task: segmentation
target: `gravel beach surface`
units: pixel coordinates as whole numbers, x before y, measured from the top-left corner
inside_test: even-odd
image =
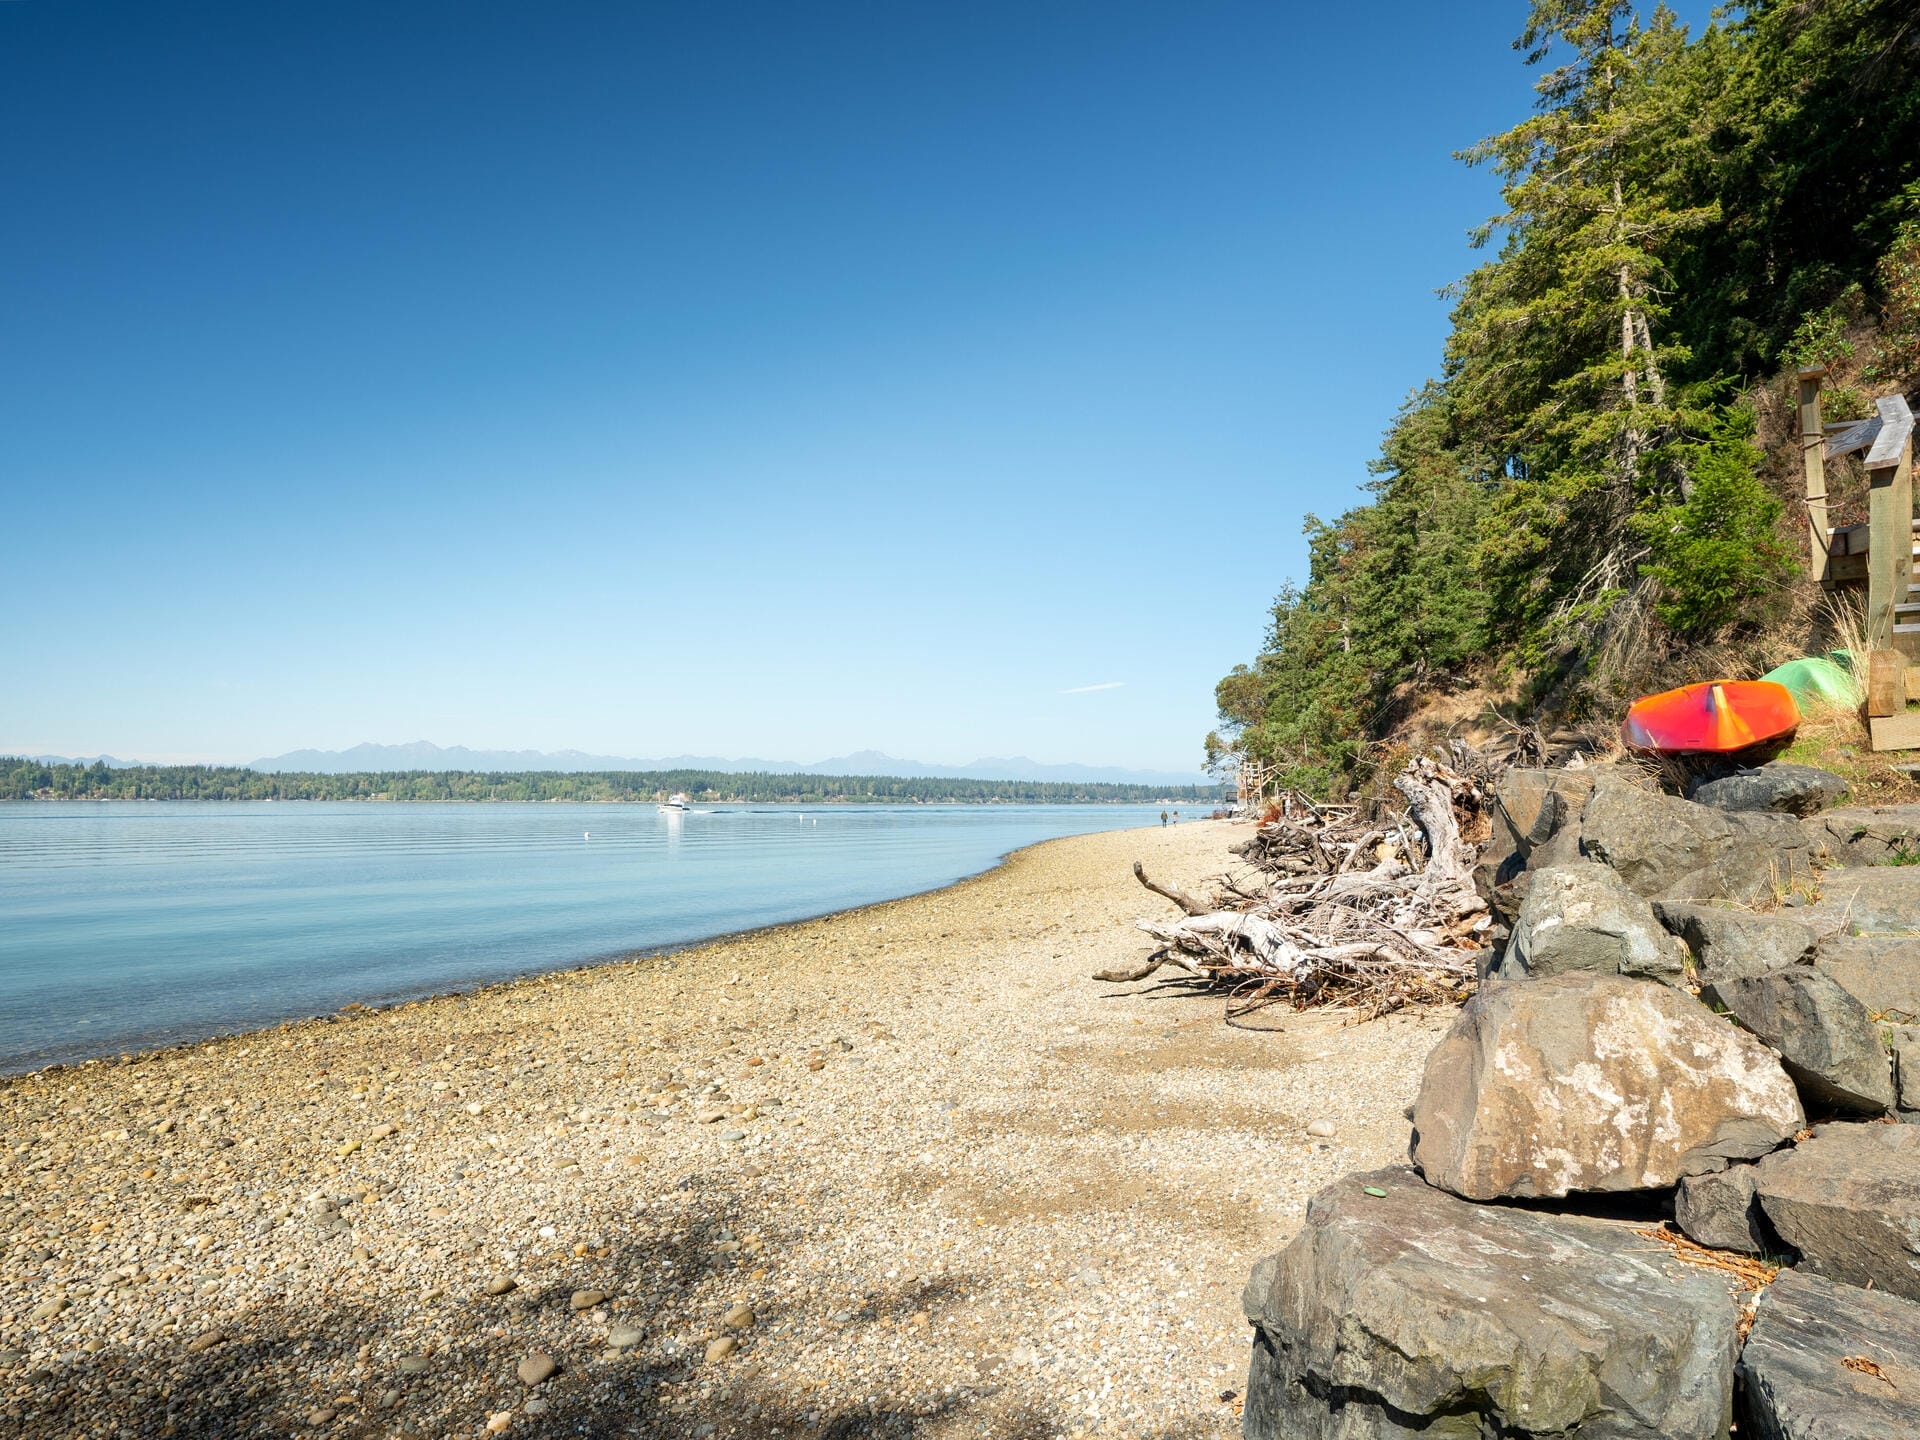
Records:
[[[1050,841],[951,889],[681,951],[0,1082],[0,1434],[26,1436],[1227,1436],[1236,1434],[1250,1336],[1238,1303],[1249,1265],[1293,1234],[1308,1196],[1339,1175],[1405,1157],[1408,1105],[1441,1019],[1403,1016],[1363,1025],[1269,1009],[1262,1034],[1226,1027],[1220,998],[1173,983],[1099,984],[1088,976],[1151,948],[1130,921],[1170,913],[1129,874],[1137,858],[1154,878],[1205,891],[1247,828],[1203,822]]]

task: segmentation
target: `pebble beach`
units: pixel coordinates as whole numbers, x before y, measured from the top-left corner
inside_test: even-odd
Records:
[[[1048,841],[949,889],[682,950],[0,1081],[0,1433],[24,1436],[1227,1436],[1236,1434],[1250,1337],[1239,1299],[1249,1266],[1293,1235],[1308,1196],[1340,1175],[1405,1158],[1408,1104],[1443,1018],[1407,1014],[1361,1025],[1274,1008],[1229,1028],[1220,997],[1175,980],[1109,985],[1089,978],[1152,947],[1131,921],[1170,913],[1129,871],[1202,892],[1241,864],[1229,852],[1248,827],[1201,822]]]

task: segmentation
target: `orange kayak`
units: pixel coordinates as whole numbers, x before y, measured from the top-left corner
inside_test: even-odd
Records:
[[[1628,747],[1642,751],[1730,753],[1792,735],[1801,719],[1792,694],[1784,685],[1769,681],[1714,681],[1693,684],[1635,701],[1622,724],[1622,738]]]

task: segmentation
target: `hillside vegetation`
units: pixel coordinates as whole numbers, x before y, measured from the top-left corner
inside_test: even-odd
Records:
[[[1824,640],[1817,588],[1804,580],[1807,542],[1791,393],[1796,366],[1829,364],[1828,419],[1848,418],[1920,377],[1920,0],[1785,0],[1730,7],[1704,34],[1690,35],[1666,9],[1597,0],[1538,0],[1515,47],[1539,73],[1535,113],[1460,156],[1498,173],[1505,208],[1470,239],[1488,257],[1453,287],[1452,327],[1436,377],[1413,392],[1387,428],[1366,503],[1331,521],[1308,515],[1309,574],[1276,599],[1261,655],[1219,682],[1220,730],[1207,738],[1210,764],[1243,753],[1277,766],[1284,783],[1337,794],[1367,779],[1385,739],[1452,691],[1498,699],[1505,714],[1610,726],[1633,693],[1720,673],[1754,673]],[[1833,524],[1850,523],[1859,495],[1840,474]]]

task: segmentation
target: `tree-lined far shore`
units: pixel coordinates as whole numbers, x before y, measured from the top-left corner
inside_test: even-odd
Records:
[[[232,766],[130,766],[52,764],[16,757],[0,759],[0,801],[65,800],[475,802],[654,802],[678,793],[702,803],[1177,803],[1215,805],[1223,798],[1217,786],[1158,787],[1132,784],[716,772],[700,770],[628,772],[511,772],[419,771],[342,773],[273,773]]]

